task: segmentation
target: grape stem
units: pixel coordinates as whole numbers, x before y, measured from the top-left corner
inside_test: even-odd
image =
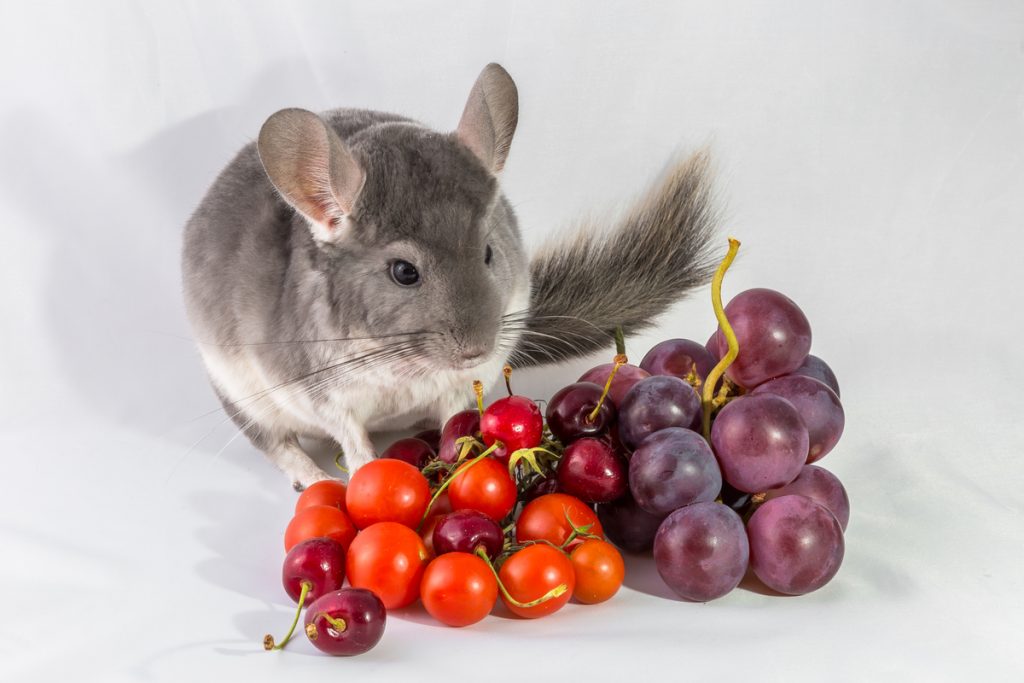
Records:
[[[568,588],[567,584],[563,583],[555,587],[536,600],[526,602],[522,602],[512,597],[502,582],[498,573],[483,547],[478,547],[475,552],[487,565],[494,576],[500,591],[506,601],[518,608],[523,609],[534,607],[555,598],[559,597],[567,592]]]
[[[279,644],[275,644],[275,640],[271,634],[267,634],[264,638],[263,644],[265,650],[280,650],[284,648],[291,639],[297,624],[306,599],[311,588],[311,584],[307,581],[301,581],[301,590],[294,619],[289,630],[284,638]]]
[[[710,441],[711,421],[715,386],[728,367],[732,364],[738,355],[739,349],[738,341],[725,313],[721,295],[722,282],[725,274],[735,258],[740,245],[739,241],[730,237],[728,251],[718,268],[713,278],[711,290],[713,307],[719,326],[727,341],[728,347],[727,353],[721,358],[719,362],[709,373],[704,382],[702,399],[703,417],[703,434],[706,440]]]

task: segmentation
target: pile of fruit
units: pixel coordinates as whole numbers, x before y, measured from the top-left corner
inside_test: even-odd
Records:
[[[278,650],[289,641],[305,605],[305,633],[316,647],[331,654],[356,655],[374,647],[383,633],[387,612],[421,601],[429,615],[449,626],[467,626],[485,618],[500,599],[511,612],[527,619],[551,615],[572,599],[588,605],[610,599],[622,585],[625,568],[618,548],[631,553],[651,552],[664,583],[684,599],[704,602],[726,595],[750,572],[769,588],[792,596],[819,589],[836,574],[842,560],[850,503],[839,479],[814,463],[832,451],[843,431],[844,417],[835,376],[824,362],[809,354],[812,331],[797,304],[775,290],[745,290],[723,308],[720,294],[723,276],[739,245],[730,239],[730,249],[712,283],[712,300],[720,327],[704,345],[681,338],[660,342],[637,365],[629,365],[620,331],[614,361],[592,369],[548,400],[543,413],[534,400],[512,393],[509,367],[504,374],[509,395],[484,407],[480,383],[476,383],[477,409],[454,414],[441,429],[399,440],[351,477],[348,484],[324,480],[302,492],[285,534],[284,587],[299,606],[291,630],[279,645],[268,634],[264,647]]]

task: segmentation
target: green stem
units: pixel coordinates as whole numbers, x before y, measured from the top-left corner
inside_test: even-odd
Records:
[[[497,571],[494,567],[484,548],[478,547],[475,552],[487,565],[494,576],[500,591],[506,601],[521,609],[531,608],[555,598],[559,597],[567,592],[568,588],[567,584],[563,583],[550,590],[538,599],[527,602],[522,602],[512,597],[503,584]]]
[[[738,341],[732,328],[725,314],[721,296],[721,289],[724,276],[734,259],[741,243],[733,238],[729,238],[729,249],[713,278],[711,290],[713,306],[718,323],[728,343],[728,351],[706,377],[704,381],[702,401],[703,415],[703,434],[706,440],[710,440],[710,433],[714,393],[714,387],[725,371],[735,360],[739,351]]]
[[[297,624],[306,599],[311,588],[311,584],[307,581],[302,581],[301,586],[301,590],[295,615],[291,626],[283,640],[279,644],[275,644],[275,640],[271,634],[267,634],[264,639],[264,649],[268,651],[273,650],[280,650],[284,648],[291,639]]]

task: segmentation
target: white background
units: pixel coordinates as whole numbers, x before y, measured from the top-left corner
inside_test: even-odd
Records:
[[[0,681],[21,681],[346,680],[886,680],[1021,680],[1024,566],[1021,308],[1024,188],[1024,5],[1018,2],[712,2],[681,3],[163,3],[3,3],[0,7],[0,514]],[[647,560],[630,560],[626,590],[602,607],[570,606],[552,618],[530,623],[496,615],[467,630],[440,628],[418,608],[390,614],[385,638],[371,654],[345,660],[320,656],[301,636],[287,653],[264,654],[260,637],[286,628],[292,609],[279,584],[281,537],[295,498],[288,482],[224,422],[188,334],[179,293],[180,229],[216,173],[276,108],[357,106],[401,112],[440,128],[453,129],[477,71],[488,61],[500,61],[520,84],[521,121],[503,181],[531,245],[584,213],[605,216],[656,176],[673,153],[711,144],[728,232],[744,240],[741,255],[726,281],[726,297],[753,285],[780,289],[800,303],[814,326],[814,348],[839,374],[847,418],[846,437],[823,464],[843,478],[853,502],[845,564],[835,580],[816,594],[788,599],[739,590],[709,605],[672,601]],[[705,339],[714,325],[706,288],[667,315],[659,332],[631,340],[634,357],[667,335]],[[521,392],[546,397],[603,356],[554,370],[518,374]]]

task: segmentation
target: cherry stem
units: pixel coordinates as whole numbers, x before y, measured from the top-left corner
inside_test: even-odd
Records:
[[[621,326],[617,326],[614,332],[615,346],[617,355],[626,355],[625,343],[623,330]]]
[[[466,462],[461,466],[451,472],[445,479],[433,495],[426,508],[417,529],[419,531],[428,518],[432,507],[440,496],[448,487],[454,479],[462,473],[482,460],[502,445],[500,441],[496,441],[493,445],[486,449],[481,454]]]
[[[482,417],[484,413],[484,408],[483,397],[484,391],[482,382],[479,380],[473,380],[473,388],[476,399],[479,414]]]
[[[511,376],[513,371],[510,365],[506,364],[503,368],[503,374],[505,383],[509,396],[512,396],[513,394],[510,383]]]
[[[307,596],[312,587],[308,581],[301,581],[301,590],[294,619],[289,630],[284,638],[279,644],[275,644],[275,640],[271,634],[266,635],[263,642],[265,651],[280,650],[284,648],[291,639],[297,624]]]
[[[559,597],[567,592],[568,588],[567,584],[563,583],[555,587],[536,600],[526,602],[522,602],[512,597],[502,582],[498,573],[484,548],[478,547],[475,552],[487,565],[494,576],[500,591],[506,601],[518,608],[523,609],[534,607],[555,598]]]
[[[588,423],[592,423],[596,420],[600,410],[610,390],[614,378],[619,368],[628,363],[628,357],[623,353],[619,353],[615,356],[613,367],[606,381],[601,395],[594,409],[587,415],[586,419]],[[621,327],[616,329],[621,332]]]
[[[702,400],[703,414],[703,434],[706,440],[710,441],[710,434],[714,392],[714,387],[725,371],[735,360],[739,351],[739,346],[734,332],[725,314],[721,296],[722,281],[726,272],[735,258],[740,245],[739,241],[730,237],[728,251],[718,268],[713,278],[711,290],[713,308],[720,327],[728,343],[728,351],[710,372],[704,381]]]
[[[343,450],[339,450],[339,451],[334,460],[335,467],[344,473],[349,475],[349,470],[340,464],[340,461],[345,455]]]

